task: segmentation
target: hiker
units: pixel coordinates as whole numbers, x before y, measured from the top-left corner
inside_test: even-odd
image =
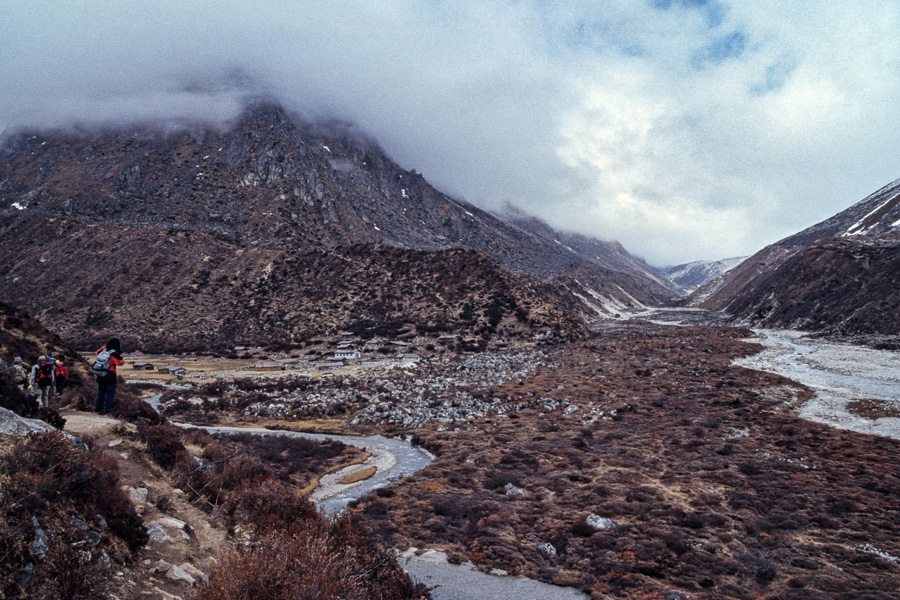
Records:
[[[97,378],[98,388],[94,411],[100,414],[111,413],[114,406],[117,380],[116,367],[125,363],[121,353],[121,346],[119,340],[113,336],[107,344],[96,351],[96,358],[92,369]]]
[[[56,396],[61,397],[67,384],[69,375],[66,365],[61,361],[57,361],[55,372],[56,390]]]
[[[31,387],[40,389],[40,404],[45,407],[49,407],[49,402],[52,395],[55,384],[54,365],[43,354],[32,369],[31,378]]]
[[[28,383],[29,373],[27,366],[22,360],[21,356],[16,356],[13,361],[13,365],[9,369],[11,381],[22,389],[24,390]]]

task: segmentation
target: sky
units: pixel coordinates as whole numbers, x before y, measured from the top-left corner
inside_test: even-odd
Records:
[[[559,228],[620,242],[633,254],[657,266],[746,255],[835,214],[900,176],[900,0],[602,0],[378,0],[312,1],[84,0],[77,2],[0,0],[0,130],[198,118],[228,124],[249,94],[265,94],[304,114],[352,121],[404,168],[418,171],[442,191],[492,211],[511,203]]]

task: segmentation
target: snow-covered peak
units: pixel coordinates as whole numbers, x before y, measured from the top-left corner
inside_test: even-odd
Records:
[[[747,257],[736,257],[715,261],[697,261],[663,269],[668,278],[686,292],[691,293],[709,281],[713,280],[730,271],[743,261]]]

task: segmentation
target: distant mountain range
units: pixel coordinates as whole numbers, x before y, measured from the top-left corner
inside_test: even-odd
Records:
[[[687,293],[693,292],[708,282],[719,278],[741,263],[747,257],[738,257],[714,261],[697,261],[662,269],[662,273],[673,283]]]
[[[692,298],[694,305],[727,312],[741,322],[763,327],[778,327],[850,335],[900,335],[900,180],[897,180],[831,218],[764,248],[719,279],[698,290]]]
[[[372,141],[345,123],[315,124],[293,117],[274,104],[256,101],[228,131],[193,123],[176,127],[142,126],[96,132],[23,132],[7,136],[0,149],[0,299],[26,309],[75,345],[83,346],[114,333],[137,344],[160,348],[297,341],[363,321],[393,322],[400,330],[437,324],[471,333],[500,330],[512,333],[549,328],[576,335],[592,317],[612,315],[624,309],[666,302],[674,296],[673,286],[656,271],[630,256],[620,245],[563,234],[523,215],[509,222],[438,192],[418,173],[401,169]],[[473,278],[476,273],[488,280],[479,284]]]

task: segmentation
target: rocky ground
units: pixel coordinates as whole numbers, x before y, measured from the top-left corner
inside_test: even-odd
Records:
[[[164,394],[160,401],[161,411],[172,419],[190,422],[203,422],[211,418],[253,423],[260,419],[292,422],[328,419],[342,431],[372,433],[373,426],[413,428],[433,424],[440,428],[473,422],[490,415],[502,414],[529,406],[540,406],[552,411],[569,400],[530,396],[512,405],[486,393],[499,383],[524,377],[539,366],[552,367],[553,363],[540,345],[523,344],[521,349],[488,353],[436,355],[427,360],[399,365],[389,362],[372,367],[354,366],[323,376],[315,373],[315,365],[310,365],[312,373],[293,373],[265,381],[244,372],[244,379],[223,378],[217,382],[178,388]]]

